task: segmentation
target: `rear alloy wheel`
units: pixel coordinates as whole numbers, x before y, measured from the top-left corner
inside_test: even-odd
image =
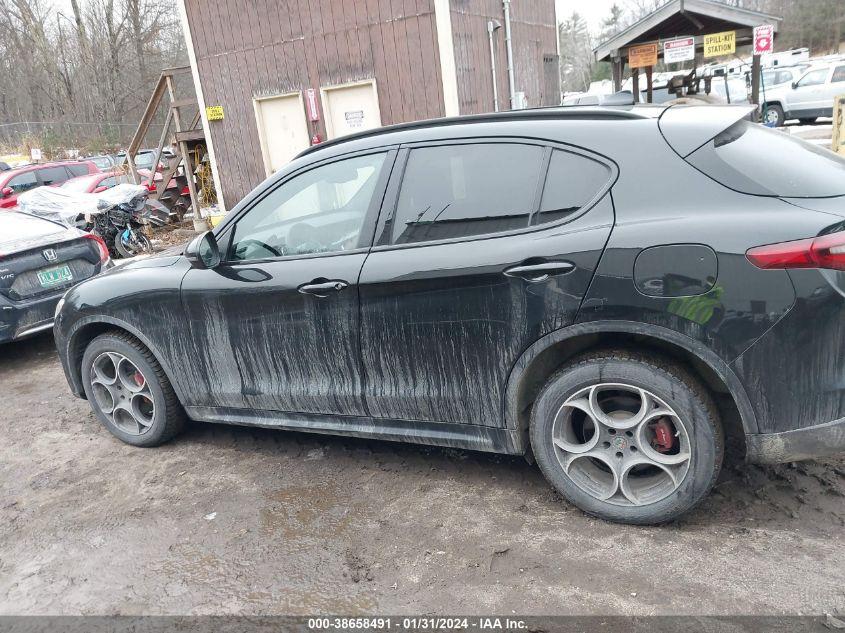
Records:
[[[82,365],[82,375],[85,392],[95,414],[111,433],[126,443],[137,446],[154,446],[165,442],[181,430],[185,420],[184,413],[167,378],[155,358],[139,341],[124,333],[111,333],[99,336],[90,343],[83,356]]]
[[[691,508],[707,494],[717,477],[722,461],[722,435],[715,407],[709,394],[681,368],[655,359],[618,354],[585,357],[560,372],[551,379],[535,403],[531,431],[532,448],[542,471],[562,495],[587,512],[609,520],[641,524],[659,523],[674,519]]]

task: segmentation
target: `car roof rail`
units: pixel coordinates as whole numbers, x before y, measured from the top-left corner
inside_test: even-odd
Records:
[[[307,148],[298,154],[296,158],[302,157],[325,148],[339,145],[357,140],[398,132],[419,129],[478,123],[506,121],[511,120],[560,119],[629,120],[651,118],[633,109],[633,100],[629,103],[606,103],[599,106],[593,105],[566,105],[548,106],[500,112],[429,119],[385,126],[351,134],[327,141]]]

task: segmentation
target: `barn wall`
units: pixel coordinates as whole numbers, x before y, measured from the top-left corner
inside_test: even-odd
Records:
[[[509,100],[503,5],[501,0],[451,0],[452,21],[461,114],[476,114],[493,111],[493,95],[487,22],[492,18],[498,20],[503,26],[493,35],[496,52],[497,80],[500,110],[509,110]],[[512,43],[516,91],[525,91],[529,107],[558,104],[560,99],[557,75],[557,32],[554,0],[519,0],[511,3]],[[544,73],[544,56],[551,58]]]
[[[252,98],[315,89],[319,88],[376,78],[383,125],[443,116],[444,108],[433,0],[285,0],[184,0],[194,44],[198,70],[206,105],[223,105],[226,119],[210,123],[226,208],[230,208],[265,178],[265,174]],[[317,126],[320,135],[327,137],[323,120]]]

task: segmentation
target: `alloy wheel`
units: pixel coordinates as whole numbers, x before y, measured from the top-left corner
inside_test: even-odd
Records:
[[[558,461],[566,474],[580,489],[595,498],[614,505],[643,506],[665,499],[681,485],[690,467],[691,455],[690,437],[684,423],[675,411],[661,399],[647,390],[627,384],[608,383],[594,385],[580,390],[568,398],[558,411],[552,426],[552,439]]]
[[[145,376],[131,360],[117,352],[102,352],[93,362],[90,370],[91,385],[97,407],[119,429],[125,433],[136,436],[145,434],[151,428],[155,415],[155,401]]]

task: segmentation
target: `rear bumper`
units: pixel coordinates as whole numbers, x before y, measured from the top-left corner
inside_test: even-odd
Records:
[[[64,292],[63,291],[47,296],[32,300],[14,302],[0,295],[0,344],[29,336],[50,329],[53,324],[55,309],[57,304]]]
[[[754,463],[779,463],[823,457],[845,452],[845,418],[831,422],[806,428],[778,433],[746,435],[747,460]]]

